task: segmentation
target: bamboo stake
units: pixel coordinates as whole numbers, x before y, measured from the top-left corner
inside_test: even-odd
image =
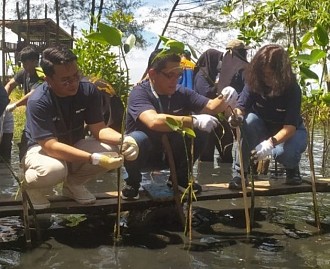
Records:
[[[121,199],[120,192],[121,172],[121,167],[117,168],[117,210],[115,228],[114,226],[115,241],[121,240],[120,239],[120,225],[121,207]]]
[[[37,215],[29,196],[23,186],[22,182],[13,170],[10,164],[0,156],[0,158],[7,167],[18,184],[22,194],[22,203],[23,213],[24,233],[26,241],[27,247],[30,248],[31,246],[31,235],[30,231],[29,218],[28,220],[29,213],[28,206],[30,207],[33,217],[35,224],[37,236],[37,240],[41,242],[41,230],[37,219]]]
[[[316,189],[316,183],[314,162],[313,147],[311,143],[312,143],[313,139],[314,126],[316,111],[316,107],[315,107],[313,112],[311,134],[310,132],[308,123],[306,124],[307,134],[308,142],[307,140],[308,154],[310,166],[311,179],[312,191],[314,213],[314,215],[315,220],[318,230],[319,232],[321,229],[319,211],[317,200]]]
[[[245,180],[244,171],[242,151],[242,145],[241,132],[240,127],[236,127],[237,137],[237,143],[239,155],[241,180],[242,186],[243,197],[244,203],[245,214],[246,226],[246,232],[248,236],[250,233],[250,218],[249,214],[247,196],[247,192]]]
[[[180,195],[178,188],[178,184],[177,177],[173,155],[172,149],[169,142],[168,138],[164,133],[162,136],[162,142],[164,146],[164,148],[168,158],[169,166],[171,175],[172,185],[176,207],[178,212],[182,227],[184,227],[185,223],[185,218],[181,202]]]

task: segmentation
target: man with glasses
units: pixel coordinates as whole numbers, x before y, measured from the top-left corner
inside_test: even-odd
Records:
[[[25,130],[25,137],[27,141],[27,151],[22,160],[24,171],[24,180],[23,187],[27,192],[33,204],[36,209],[48,208],[50,204],[43,191],[50,188],[59,183],[63,182],[62,194],[82,204],[93,204],[97,198],[85,188],[84,184],[92,178],[119,167],[123,164],[123,159],[132,160],[136,159],[138,155],[138,148],[134,139],[126,135],[123,140],[121,134],[105,125],[101,109],[101,96],[95,85],[86,80],[82,80],[77,64],[77,57],[68,49],[64,47],[52,47],[44,50],[40,64],[45,75],[45,82],[38,87],[29,98],[26,113],[27,120]],[[87,124],[92,135],[92,138],[85,139],[84,132],[84,124]],[[121,152],[118,151],[121,144]]]
[[[182,123],[184,127],[194,128],[196,135],[194,146],[194,160],[197,159],[201,150],[205,144],[203,141],[208,133],[209,133],[218,125],[218,120],[209,114],[216,114],[223,111],[228,107],[228,103],[237,98],[234,91],[224,92],[212,100],[177,84],[182,72],[180,65],[181,59],[179,55],[169,51],[157,50],[150,55],[148,66],[148,79],[143,81],[131,90],[128,100],[128,108],[126,122],[126,132],[130,134],[136,140],[140,150],[139,157],[133,161],[126,160],[125,165],[128,175],[125,186],[122,190],[122,198],[133,200],[139,198],[139,190],[141,179],[141,169],[159,164],[163,162],[164,150],[162,146],[161,138],[162,134],[167,134],[172,148],[178,181],[179,189],[184,190],[188,184],[188,170],[187,157],[185,152],[185,148],[181,134],[172,131],[166,122],[166,118],[170,117]],[[193,183],[194,192],[200,192],[201,188],[197,183]],[[187,144],[189,150],[190,142],[187,138]],[[171,186],[171,177],[167,183]]]

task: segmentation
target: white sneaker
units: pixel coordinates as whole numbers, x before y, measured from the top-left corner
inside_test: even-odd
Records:
[[[28,197],[29,197],[34,209],[38,210],[39,209],[45,209],[50,207],[50,203],[48,199],[46,198],[44,194],[43,194],[37,189],[28,189],[26,190]]]
[[[90,192],[86,189],[84,185],[73,185],[66,183],[63,185],[62,194],[62,195],[70,198],[76,201],[77,203],[85,205],[87,204],[91,204],[95,203],[96,199],[96,197]]]

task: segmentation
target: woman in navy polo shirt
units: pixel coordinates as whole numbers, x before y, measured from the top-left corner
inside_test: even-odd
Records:
[[[244,171],[247,174],[252,150],[255,149],[254,159],[258,160],[262,160],[272,157],[286,168],[286,184],[291,185],[300,185],[302,181],[299,170],[299,163],[301,158],[301,154],[305,151],[307,144],[307,133],[301,115],[301,90],[292,69],[289,56],[282,46],[271,44],[263,47],[258,51],[245,71],[245,86],[240,96],[235,109],[235,114],[230,117],[228,121],[234,127],[238,125],[243,119],[242,130],[243,139],[242,148]],[[236,152],[236,159],[233,164],[233,179],[230,181],[229,188],[234,189],[241,189],[241,179],[239,175],[239,163],[238,152]]]

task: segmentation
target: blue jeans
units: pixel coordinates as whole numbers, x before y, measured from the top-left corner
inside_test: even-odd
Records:
[[[242,154],[243,158],[244,172],[247,173],[250,162],[251,152],[258,144],[272,136],[276,134],[267,128],[265,122],[254,113],[249,113],[246,117],[243,124],[242,129],[242,134],[241,136],[243,140],[242,145]],[[297,129],[294,135],[286,141],[280,144],[276,145],[272,152],[272,157],[278,162],[284,165],[284,167],[290,169],[294,168],[298,166],[301,158],[301,155],[305,150],[307,146],[307,131],[302,123]],[[235,159],[233,163],[233,176],[239,176],[240,167],[239,158],[239,153],[237,147],[235,154]]]
[[[166,162],[164,155],[164,150],[161,139],[162,133],[159,133],[159,137],[150,137],[145,133],[141,131],[135,131],[129,134],[129,135],[135,139],[139,147],[139,155],[137,159],[133,161],[129,161],[125,160],[125,166],[128,176],[125,180],[126,184],[138,189],[142,178],[141,170],[147,168],[151,168],[155,166],[155,164],[159,166],[160,162]],[[176,132],[167,133],[167,135],[172,149],[175,166],[179,185],[186,186],[188,181],[188,168],[186,152],[182,135]],[[196,138],[194,140],[194,162],[196,161],[206,144],[207,133],[195,129]],[[191,140],[186,138],[187,149],[189,158],[191,159]]]

